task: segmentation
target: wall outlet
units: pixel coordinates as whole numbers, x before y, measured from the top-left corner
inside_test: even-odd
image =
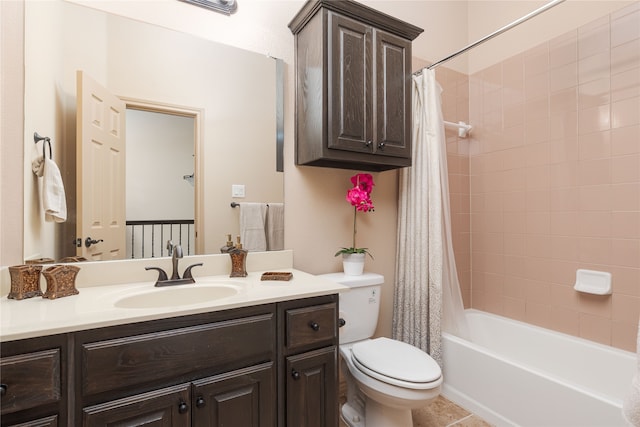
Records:
[[[237,184],[233,184],[232,187],[232,197],[237,198],[244,198],[245,196],[245,185]]]

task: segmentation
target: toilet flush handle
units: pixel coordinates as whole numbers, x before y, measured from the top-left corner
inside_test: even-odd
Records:
[[[338,324],[340,328],[344,326],[345,326],[346,322],[345,319],[341,318],[338,319]]]

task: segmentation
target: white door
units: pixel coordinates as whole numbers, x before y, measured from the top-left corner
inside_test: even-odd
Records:
[[[91,260],[101,260],[124,259],[126,254],[125,243],[126,224],[125,193],[125,103],[82,71],[77,71],[77,150],[76,154],[77,170],[77,241],[79,246],[76,254]]]

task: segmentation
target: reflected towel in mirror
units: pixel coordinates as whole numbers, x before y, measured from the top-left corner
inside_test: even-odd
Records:
[[[240,209],[240,231],[241,241],[244,249],[251,251],[266,251],[267,247],[265,227],[267,208],[267,203],[239,203]]]
[[[32,169],[35,175],[43,178],[42,189],[42,204],[45,215],[45,220],[51,222],[66,222],[67,216],[66,195],[60,171],[56,163],[51,159],[39,156],[32,161]]]
[[[266,221],[266,234],[267,250],[272,251],[284,249],[284,203],[269,203],[268,205]]]

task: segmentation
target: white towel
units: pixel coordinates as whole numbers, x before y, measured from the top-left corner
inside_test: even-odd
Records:
[[[60,171],[56,163],[51,159],[41,156],[39,156],[32,161],[32,171],[39,177],[43,177],[42,194],[42,201],[46,221],[62,223],[66,221],[67,217],[66,195]]]
[[[267,250],[271,251],[284,249],[284,203],[269,203],[268,205],[266,221],[266,232]]]
[[[265,225],[267,206],[265,203],[240,203],[240,232],[243,248],[249,251],[265,251],[267,247],[266,238]]]
[[[640,322],[638,327],[637,352],[638,364],[636,373],[632,381],[631,388],[624,401],[622,411],[627,422],[634,427],[640,427]]]

